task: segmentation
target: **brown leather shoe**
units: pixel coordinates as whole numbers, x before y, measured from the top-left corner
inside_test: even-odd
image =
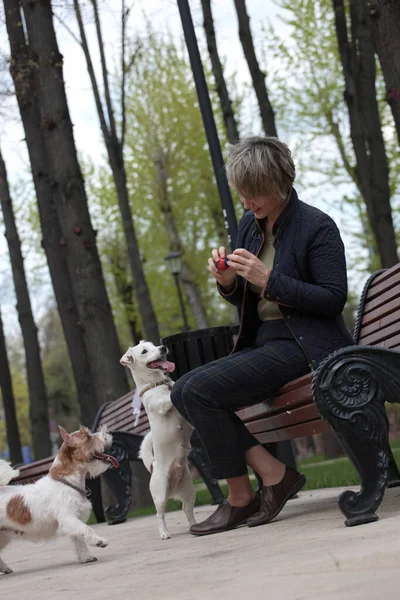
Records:
[[[253,527],[265,524],[269,522],[279,514],[289,499],[302,489],[306,482],[306,477],[286,465],[284,477],[278,484],[271,486],[264,486],[261,491],[261,506],[259,512],[255,514],[247,520],[247,526]]]
[[[241,525],[246,523],[248,518],[256,513],[260,510],[260,497],[256,495],[249,504],[243,507],[234,507],[227,502],[218,506],[215,512],[202,522],[191,526],[190,533],[197,536],[213,534],[233,529]]]

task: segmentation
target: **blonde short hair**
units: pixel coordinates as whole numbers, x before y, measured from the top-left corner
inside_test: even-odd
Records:
[[[243,139],[231,147],[226,166],[226,171],[229,183],[235,188],[241,196],[250,198],[258,196],[271,195],[278,197],[285,198],[289,192],[295,179],[295,168],[289,148],[275,137],[251,136]]]

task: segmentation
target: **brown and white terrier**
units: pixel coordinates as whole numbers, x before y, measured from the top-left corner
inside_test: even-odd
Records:
[[[94,478],[106,471],[111,464],[116,468],[119,466],[115,458],[103,452],[112,445],[112,436],[104,429],[92,434],[85,426],[70,435],[64,428],[60,427],[63,443],[50,469],[49,474],[33,484],[17,486],[7,484],[19,474],[19,470],[14,470],[6,461],[0,460],[0,553],[15,537],[33,542],[47,540],[59,534],[69,536],[73,543],[80,563],[89,563],[98,560],[89,553],[88,545],[104,548],[108,545],[107,540],[97,535],[93,529],[86,525],[92,507],[85,494],[85,480],[87,476]],[[0,557],[0,573],[8,574],[13,572]]]

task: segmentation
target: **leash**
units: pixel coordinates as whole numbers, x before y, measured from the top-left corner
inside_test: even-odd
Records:
[[[161,385],[167,385],[170,392],[172,389],[172,381],[170,378],[166,378],[156,383],[151,383],[140,391],[138,395],[141,397],[148,391],[157,387]]]

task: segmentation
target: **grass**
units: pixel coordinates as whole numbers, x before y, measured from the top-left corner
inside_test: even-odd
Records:
[[[307,482],[303,490],[308,490],[333,487],[340,487],[352,485],[359,485],[359,479],[353,466],[346,457],[325,461],[323,455],[314,455],[316,456],[300,459],[298,462],[298,467],[300,471],[306,475]],[[134,510],[128,513],[128,518],[135,518],[155,514],[155,508],[153,506]],[[211,497],[208,490],[197,490],[196,501],[196,506],[206,505],[211,503]],[[391,448],[396,459],[400,462],[400,439],[391,441]],[[167,512],[173,511],[182,509],[180,501],[174,500],[169,500],[167,507]],[[224,495],[227,496],[227,485],[222,483],[221,488]],[[92,513],[88,523],[93,525],[96,521]],[[203,479],[196,479],[194,484],[203,484]]]

